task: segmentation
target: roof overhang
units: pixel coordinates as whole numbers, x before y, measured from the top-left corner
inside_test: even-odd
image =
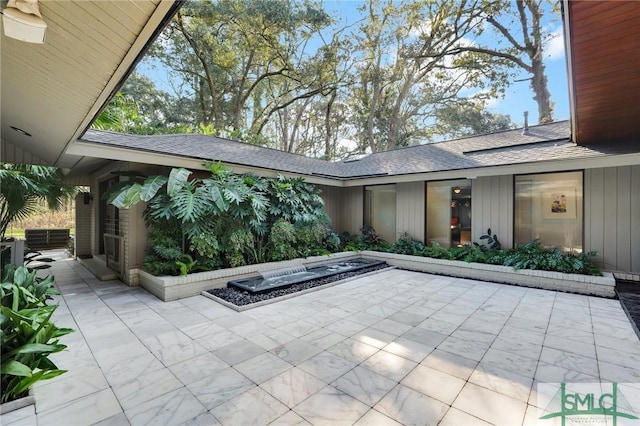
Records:
[[[571,118],[574,142],[584,146],[606,142],[612,144],[632,142],[640,146],[640,101],[640,55],[638,51],[640,44],[640,2],[636,0],[624,1],[575,1],[563,0],[564,25],[567,54],[571,109]]]
[[[101,161],[67,153],[67,147],[82,134],[105,105],[155,37],[182,4],[171,0],[115,0],[71,1],[39,0],[40,10],[47,25],[45,44],[30,44],[0,35],[1,50],[1,117],[0,137],[2,146],[0,161],[19,162],[51,165],[64,168],[71,168],[81,165],[91,167]],[[0,34],[4,31],[0,23]]]

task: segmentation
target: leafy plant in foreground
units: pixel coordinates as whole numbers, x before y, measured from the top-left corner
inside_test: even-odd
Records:
[[[0,289],[1,304],[0,309],[0,327],[2,331],[1,346],[1,363],[0,374],[2,402],[10,401],[26,395],[30,387],[38,381],[50,379],[64,373],[47,357],[51,354],[62,351],[67,347],[59,342],[59,338],[74,330],[56,327],[51,318],[58,305],[47,305],[46,301],[58,292],[53,288],[54,281],[52,275],[42,279],[36,277],[36,271],[30,271],[24,266],[9,265],[5,270]]]

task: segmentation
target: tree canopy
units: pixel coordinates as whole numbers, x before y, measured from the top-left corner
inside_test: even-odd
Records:
[[[541,53],[550,40],[550,31],[542,24],[545,12],[555,11],[546,0],[363,0],[358,8],[356,21],[343,23],[315,0],[187,0],[149,52],[144,64],[150,69],[169,69],[170,81],[161,88],[139,72],[133,73],[101,117],[96,126],[138,134],[200,132],[244,141],[296,153],[336,160],[354,153],[381,151],[430,141],[513,128],[509,115],[489,113],[486,102],[500,97],[520,72],[527,73],[539,108],[540,123],[553,120],[553,108]],[[498,41],[487,43],[489,33]]]

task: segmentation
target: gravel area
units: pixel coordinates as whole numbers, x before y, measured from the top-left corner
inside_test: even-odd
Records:
[[[387,264],[370,267],[356,271],[347,272],[327,277],[316,279],[302,283],[296,284],[289,287],[270,290],[262,293],[250,293],[247,291],[230,287],[217,289],[207,290],[207,292],[237,306],[243,306],[262,301],[302,291],[308,289],[344,279],[374,271],[387,268]]]

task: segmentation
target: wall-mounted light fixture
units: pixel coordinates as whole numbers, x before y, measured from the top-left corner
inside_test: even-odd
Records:
[[[461,188],[459,187],[455,187],[454,186],[453,191],[456,194],[460,194],[461,192]]]
[[[9,0],[6,6],[2,12],[3,16],[3,26],[5,36],[29,43],[44,44],[47,25],[39,11],[37,0]]]
[[[93,195],[90,193],[86,192],[84,193],[83,194],[83,204],[88,206],[93,199]]]

